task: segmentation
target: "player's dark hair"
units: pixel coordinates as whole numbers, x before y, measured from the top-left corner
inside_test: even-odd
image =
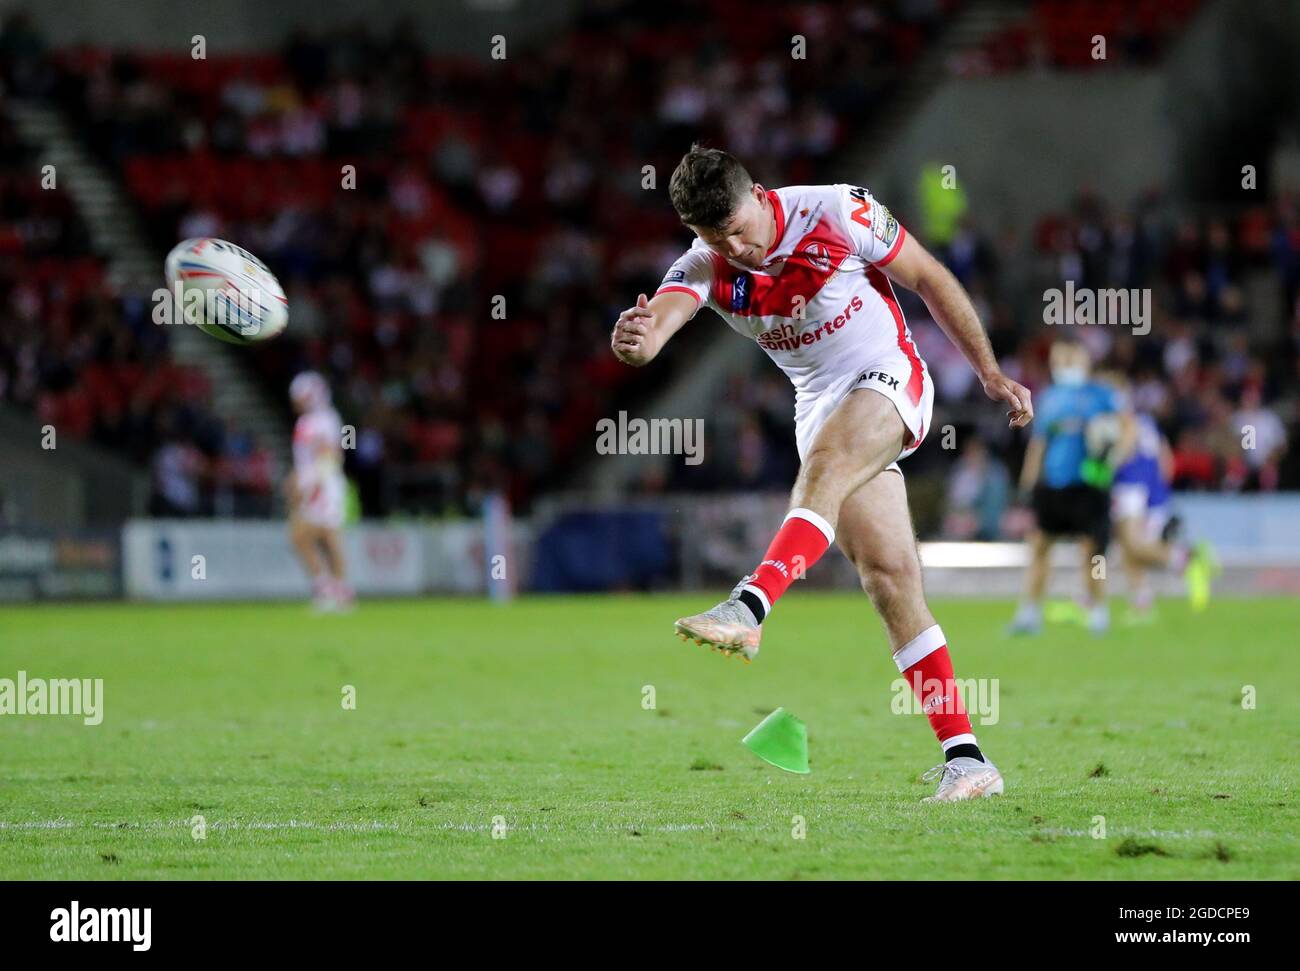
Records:
[[[754,184],[750,174],[736,158],[727,152],[694,144],[675,169],[670,179],[669,192],[672,203],[684,224],[718,229],[734,213]]]

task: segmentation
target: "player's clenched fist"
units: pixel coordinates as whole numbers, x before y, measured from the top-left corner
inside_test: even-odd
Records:
[[[647,296],[643,293],[638,296],[637,304],[621,313],[613,329],[611,337],[611,346],[614,354],[623,362],[635,366],[646,364],[652,355],[648,353],[648,339],[655,314],[649,309]]]

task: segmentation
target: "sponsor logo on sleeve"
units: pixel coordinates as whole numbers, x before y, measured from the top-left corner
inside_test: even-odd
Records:
[[[873,201],[866,189],[856,186],[850,186],[849,191],[850,200],[855,204],[855,208],[850,214],[851,219],[861,225],[870,229],[873,223],[872,211],[873,207]]]
[[[887,247],[891,247],[898,235],[899,224],[886,207],[877,204],[877,210],[873,230],[877,238]]]
[[[664,284],[680,283],[685,280],[685,269],[673,269],[664,278]]]

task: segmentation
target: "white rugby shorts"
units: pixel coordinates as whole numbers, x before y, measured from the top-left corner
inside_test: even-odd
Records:
[[[840,403],[850,392],[863,388],[872,390],[888,398],[893,402],[911,437],[897,459],[906,458],[920,446],[929,430],[933,410],[934,388],[927,366],[910,347],[897,348],[846,374],[820,393],[796,400],[796,441],[800,459],[804,461],[818,431]],[[886,467],[900,472],[896,460]]]
[[[308,481],[301,486],[301,496],[297,515],[306,522],[316,527],[328,529],[337,529],[342,526],[344,515],[345,481],[342,475],[332,475]]]

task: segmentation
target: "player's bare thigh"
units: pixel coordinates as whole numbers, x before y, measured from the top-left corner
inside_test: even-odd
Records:
[[[874,390],[863,388],[847,394],[818,431],[804,459],[791,496],[791,506],[813,509],[835,528],[843,501],[858,488],[875,477],[887,466],[897,459],[909,434],[892,400]]]
[[[871,598],[886,626],[892,650],[896,651],[935,623],[924,598],[920,561],[903,476],[894,469],[880,473],[852,493],[842,504],[836,538],[842,550],[858,571],[864,589]]]
[[[320,570],[321,564],[319,546],[316,540],[315,528],[299,516],[291,515],[289,521],[289,536],[294,547],[310,573],[315,576]]]
[[[345,562],[340,531],[308,521],[298,514],[290,517],[290,535],[295,547],[306,562],[310,571],[316,573],[322,565],[335,578],[342,579],[345,571]]]

